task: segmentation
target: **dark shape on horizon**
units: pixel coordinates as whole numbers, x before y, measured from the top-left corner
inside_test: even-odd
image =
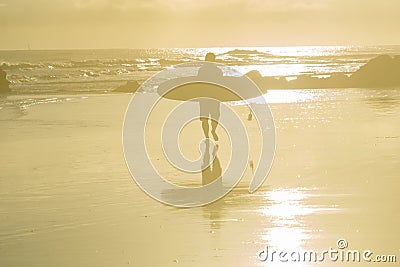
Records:
[[[131,93],[135,93],[140,87],[140,84],[136,81],[128,81],[126,84],[119,87],[112,91],[115,92]]]
[[[333,73],[327,78],[320,78],[307,74],[297,76],[297,79],[288,82],[285,77],[267,77],[263,76],[257,71],[253,70],[246,74],[253,82],[259,86],[262,91],[269,89],[296,89],[341,88],[377,88],[400,87],[400,56],[393,57],[386,55],[381,55],[372,59],[349,76],[343,73]]]
[[[11,91],[9,87],[10,83],[7,79],[7,75],[5,71],[1,68],[0,69],[0,93],[9,93]]]
[[[265,55],[272,56],[274,55],[264,52],[263,52],[256,50],[247,50],[239,49],[235,49],[227,52],[223,53],[223,55],[236,55],[247,56],[256,54],[260,54]]]

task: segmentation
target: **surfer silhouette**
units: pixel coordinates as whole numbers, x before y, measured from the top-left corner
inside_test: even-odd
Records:
[[[218,136],[216,132],[220,115],[220,102],[210,99],[199,99],[200,111],[200,119],[202,123],[202,127],[205,137],[209,138],[210,129],[209,120],[211,123],[211,133],[215,141],[218,141]],[[206,63],[199,69],[198,73],[198,77],[205,79],[218,80],[218,78],[223,76],[222,70],[212,63],[216,61],[216,57],[214,53],[207,53],[205,57]]]

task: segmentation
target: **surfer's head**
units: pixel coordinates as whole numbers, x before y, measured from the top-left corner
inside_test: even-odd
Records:
[[[207,53],[205,57],[205,61],[210,62],[215,62],[216,60],[216,55],[214,53],[210,52],[208,53]]]

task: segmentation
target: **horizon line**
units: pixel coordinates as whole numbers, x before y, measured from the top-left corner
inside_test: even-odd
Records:
[[[382,46],[380,47],[387,46],[400,46],[400,44],[374,44],[362,45],[358,44],[350,45],[335,45],[279,45],[257,46],[221,46],[199,47],[150,47],[152,48],[146,47],[136,48],[122,47],[100,48],[30,48],[2,49],[0,47],[0,51],[3,52],[10,51],[8,52],[17,51],[66,51],[87,50],[134,50],[157,49],[210,49],[233,48],[265,48],[272,47],[270,48],[277,47],[369,47]]]

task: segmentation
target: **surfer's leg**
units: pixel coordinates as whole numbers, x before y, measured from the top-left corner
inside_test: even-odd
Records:
[[[199,102],[200,106],[200,120],[202,124],[202,128],[204,133],[205,138],[209,138],[209,124],[208,122],[210,114],[208,102],[206,100],[202,100]]]
[[[216,132],[216,130],[218,126],[218,121],[220,117],[220,104],[218,103],[214,103],[210,109],[211,121],[211,125],[212,129],[211,132],[215,141],[217,141],[219,140],[218,136]]]
[[[211,123],[212,128],[211,132],[215,141],[219,141],[217,140],[219,139],[217,134],[216,131],[217,125],[218,127],[218,122],[214,120],[212,120]]]
[[[202,123],[202,127],[204,134],[206,138],[209,138],[209,128],[208,119],[203,117],[201,118],[200,119]]]

